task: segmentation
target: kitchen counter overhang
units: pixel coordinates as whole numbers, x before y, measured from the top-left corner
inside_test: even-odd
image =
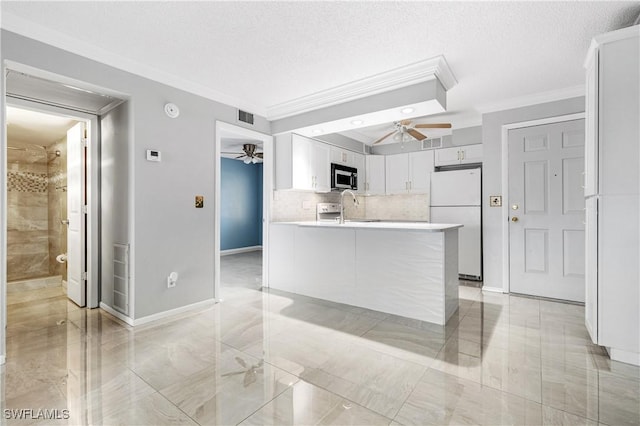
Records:
[[[438,224],[414,222],[348,222],[341,224],[334,222],[281,222],[270,224],[267,283],[269,287],[318,298],[444,325],[458,307],[458,230],[462,224]]]

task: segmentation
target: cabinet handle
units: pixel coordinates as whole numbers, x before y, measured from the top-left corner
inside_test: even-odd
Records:
[[[457,159],[460,160],[461,160],[461,151],[458,151],[457,154]]]
[[[411,191],[412,187],[412,181],[409,181],[409,188]]]
[[[464,150],[460,151],[461,153],[461,160],[464,160],[465,158],[465,151]]]

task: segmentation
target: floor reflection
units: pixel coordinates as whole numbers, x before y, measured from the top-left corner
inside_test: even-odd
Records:
[[[60,293],[34,293],[9,302],[8,319],[7,364],[1,368],[1,406],[15,417],[32,410],[28,420],[3,419],[6,424],[275,424],[565,424],[640,424],[640,369],[610,360],[602,349],[591,344],[583,324],[584,307],[480,291],[477,287],[460,287],[460,308],[446,327],[286,293],[253,289],[260,270],[247,267],[246,261],[229,262],[228,285],[223,286],[223,302],[208,308],[131,329],[100,310],[78,309]],[[39,409],[69,417],[54,420],[33,417]]]

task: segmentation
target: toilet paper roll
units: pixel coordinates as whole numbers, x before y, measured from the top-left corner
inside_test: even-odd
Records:
[[[65,254],[61,254],[57,256],[56,259],[57,262],[62,264],[66,263],[67,259],[67,255]]]

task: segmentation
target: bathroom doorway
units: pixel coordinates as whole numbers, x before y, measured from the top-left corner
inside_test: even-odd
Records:
[[[7,303],[34,303],[39,299],[67,297],[80,307],[86,306],[86,291],[83,273],[86,269],[86,241],[85,236],[86,220],[82,212],[82,206],[86,205],[86,157],[85,148],[91,122],[76,116],[46,112],[35,108],[21,107],[9,104],[7,108],[7,144],[6,148],[7,174]]]

